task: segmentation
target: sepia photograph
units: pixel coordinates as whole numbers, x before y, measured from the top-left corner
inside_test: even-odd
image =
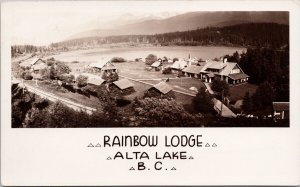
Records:
[[[71,6],[67,8],[58,8],[60,3],[49,7],[42,3],[27,2],[19,6],[13,6],[10,16],[11,30],[11,128],[74,128],[129,127],[281,127],[290,127],[289,115],[290,90],[289,11],[213,11],[174,9],[167,10],[163,7],[138,8],[140,6],[123,8],[112,6],[108,9],[105,1],[97,6],[91,6],[87,3],[85,7]]]
[[[1,1],[1,145],[0,155],[1,167],[0,186],[196,186],[289,186],[298,185],[300,180],[299,156],[300,138],[299,114],[300,48],[300,0],[264,0],[260,1],[242,0],[193,0],[155,1],[151,0],[77,1],[30,0],[26,1]]]

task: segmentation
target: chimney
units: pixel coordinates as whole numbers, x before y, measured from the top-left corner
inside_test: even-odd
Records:
[[[223,61],[223,63],[226,63],[227,62],[227,58],[224,58]]]

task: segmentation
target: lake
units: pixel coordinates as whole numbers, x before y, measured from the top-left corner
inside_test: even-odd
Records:
[[[137,47],[115,48],[97,48],[93,49],[72,51],[68,52],[64,52],[60,54],[51,56],[58,60],[69,62],[76,61],[82,61],[89,62],[101,60],[109,60],[114,57],[122,57],[128,60],[133,60],[137,58],[145,58],[149,54],[154,54],[159,57],[165,56],[169,58],[175,58],[173,57],[182,58],[188,58],[189,54],[193,57],[201,58],[205,60],[206,59],[211,59],[222,56],[228,54],[232,55],[237,50],[240,54],[242,51],[246,51],[246,49],[241,47],[235,47],[213,46],[167,46],[165,47]]]

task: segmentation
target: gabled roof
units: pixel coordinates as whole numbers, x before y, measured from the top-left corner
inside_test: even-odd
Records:
[[[96,62],[89,64],[89,67],[97,68],[101,69],[105,67],[107,67],[107,69],[110,69],[108,67],[114,67],[115,68],[113,64],[109,61],[99,61],[97,62]]]
[[[244,73],[237,63],[233,62],[228,62],[224,63],[221,61],[219,62],[215,61],[211,61],[206,63],[201,71],[201,72],[205,73],[206,72],[207,74],[207,69],[216,69],[220,70],[220,73],[215,73],[220,75],[229,76],[230,74],[232,69],[236,67],[237,67],[242,71],[240,72]],[[233,75],[232,73],[231,75]]]
[[[226,65],[227,64],[220,62],[216,62],[218,63],[213,63],[207,68],[214,69],[219,69],[217,70],[223,69]]]
[[[152,63],[151,67],[157,67],[161,66],[161,62],[157,61],[153,63]]]
[[[238,73],[236,74],[230,74],[229,77],[234,80],[243,79],[250,77],[246,74],[244,73]]]
[[[172,90],[172,87],[168,85],[168,84],[164,82],[161,82],[157,84],[153,86],[153,87],[159,91],[160,92],[164,94],[166,94]]]
[[[98,79],[92,78],[91,78],[87,80],[87,83],[90,84],[94,85],[99,86],[104,82],[105,82],[105,80],[101,78],[96,78]]]
[[[185,72],[195,74],[200,74],[200,73],[204,66],[201,66],[191,65],[189,66],[184,69],[183,68],[183,72]]]
[[[224,68],[220,73],[220,75],[223,75],[228,76],[231,72],[232,69],[237,66],[237,63],[231,62],[226,62],[225,64],[226,66]],[[241,69],[240,67],[239,69]]]
[[[129,88],[134,86],[132,82],[131,82],[127,79],[121,79],[112,83],[114,84],[119,88],[122,90]]]
[[[272,103],[273,105],[273,109],[276,111],[288,111],[289,109],[289,102],[274,102]]]
[[[90,84],[99,86],[100,85],[104,82],[106,81],[99,76],[93,74],[87,73],[82,73],[81,75],[85,76],[89,79],[87,79],[87,83]]]
[[[186,68],[184,67],[188,66],[188,62],[187,62],[183,60],[178,60],[180,61],[176,61],[172,64],[171,68],[176,69],[181,69],[179,70]]]
[[[32,58],[30,58],[26,60],[25,60],[19,64],[21,65],[19,66],[26,67],[30,67],[36,63],[36,62],[40,60],[45,63],[45,61],[40,58],[36,57]]]
[[[32,65],[33,70],[38,70],[46,68],[48,66],[44,63],[40,63],[42,64],[36,64]]]
[[[206,71],[209,66],[213,64],[211,63],[218,63],[216,62],[206,62],[204,65],[202,70],[201,71],[201,72],[206,73],[208,73]]]

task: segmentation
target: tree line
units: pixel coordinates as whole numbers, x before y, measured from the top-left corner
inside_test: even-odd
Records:
[[[178,45],[189,46],[212,45],[237,46],[249,46],[272,47],[280,47],[283,45],[288,44],[289,40],[289,26],[275,23],[246,23],[231,26],[219,27],[210,27],[187,31],[166,33],[151,35],[125,35],[119,36],[97,37],[91,37],[75,39],[61,42],[53,44],[53,46],[59,47],[91,46],[114,43],[146,43],[164,45]]]
[[[289,77],[290,74],[289,69],[289,45],[279,48],[266,48],[264,47],[260,48],[256,47],[247,49],[246,53],[239,54],[236,52],[232,55],[224,55],[228,60],[232,62],[237,62],[244,72],[250,76],[249,81],[251,83],[259,85],[259,86],[253,96],[250,96],[249,92],[246,93],[243,100],[243,109],[245,112],[263,110],[267,109],[272,107],[272,102],[276,101],[279,102],[289,102],[289,92],[290,94],[289,85],[290,80]]]

